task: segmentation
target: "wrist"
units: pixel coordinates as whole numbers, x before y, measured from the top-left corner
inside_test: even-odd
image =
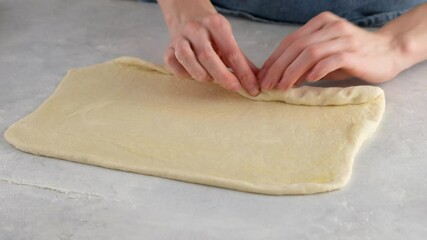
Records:
[[[419,62],[418,58],[419,58],[420,47],[413,39],[408,32],[395,32],[391,29],[383,28],[378,30],[379,34],[389,39],[389,46],[392,53],[391,57],[394,61],[395,68],[398,74],[399,73],[409,68]]]
[[[196,0],[198,1],[190,0],[161,0],[163,1],[158,1],[162,10],[164,15],[164,19],[167,26],[172,37],[177,32],[190,21],[195,21],[200,20],[209,15],[217,13],[216,9],[214,7],[209,0]]]
[[[420,49],[415,41],[413,41],[411,37],[406,35],[407,34],[403,34],[401,35],[397,35],[394,39],[394,44],[396,47],[398,55],[401,60],[403,67],[402,65],[403,70],[408,68],[412,66],[417,63],[418,56],[417,56]]]
[[[379,33],[390,37],[392,46],[397,55],[397,60],[400,64],[402,68],[401,71],[402,71],[422,61],[427,60],[427,46],[425,43],[427,36],[425,30],[427,26],[427,22],[423,18],[427,10],[427,4],[423,4],[398,18],[390,22],[378,30]]]

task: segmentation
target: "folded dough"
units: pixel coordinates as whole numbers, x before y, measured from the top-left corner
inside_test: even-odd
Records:
[[[256,97],[250,97],[242,93],[243,97],[211,84],[176,78],[160,67],[136,58],[123,57],[105,63],[69,71],[54,93],[35,111],[11,126],[4,134],[8,142],[25,152],[110,168],[250,192],[276,195],[289,194],[308,194],[328,191],[340,188],[346,184],[350,178],[355,154],[365,140],[372,135],[381,119],[385,104],[383,91],[379,87],[365,86],[342,88],[301,87],[284,92],[275,91],[265,92]]]

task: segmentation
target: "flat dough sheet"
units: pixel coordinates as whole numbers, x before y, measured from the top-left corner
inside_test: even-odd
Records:
[[[277,195],[290,194],[310,194],[328,191],[340,188],[346,184],[350,177],[355,156],[362,143],[373,134],[381,119],[385,103],[383,91],[379,87],[361,86],[345,88],[328,88],[304,87],[292,89],[286,92],[271,91],[265,92],[254,98],[229,92],[215,85],[187,79],[177,79],[161,67],[136,58],[122,57],[105,63],[69,71],[54,93],[35,111],[11,126],[4,135],[7,141],[25,152],[99,166],[249,192]]]

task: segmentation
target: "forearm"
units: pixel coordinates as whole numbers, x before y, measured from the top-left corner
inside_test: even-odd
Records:
[[[419,6],[390,22],[380,29],[379,32],[390,36],[397,51],[402,59],[399,59],[399,63],[402,70],[410,67],[422,61],[427,60],[427,3],[426,3]]]
[[[214,7],[209,0],[157,0],[162,10],[166,24],[168,28],[171,35],[184,24],[190,20],[196,20],[210,14],[217,13]]]

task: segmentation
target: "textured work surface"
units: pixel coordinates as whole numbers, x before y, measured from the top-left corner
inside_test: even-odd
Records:
[[[427,64],[423,63],[398,76],[394,81],[381,85],[386,93],[387,106],[383,121],[374,138],[368,141],[369,148],[361,148],[352,181],[341,191],[309,196],[275,197],[238,192],[105,169],[29,155],[18,151],[0,138],[0,239],[187,239],[191,238],[206,239],[311,239],[422,239],[427,233],[427,181],[427,128],[425,124],[427,117],[425,88],[427,76]],[[33,1],[1,0],[0,8],[0,132],[3,133],[6,127],[32,111],[50,95],[68,69],[105,61],[123,55],[139,56],[161,63],[162,49],[167,45],[167,36],[158,6],[125,1],[95,0],[37,0]],[[257,64],[261,64],[282,37],[295,27],[260,24],[238,19],[231,19],[235,34],[243,49]]]

